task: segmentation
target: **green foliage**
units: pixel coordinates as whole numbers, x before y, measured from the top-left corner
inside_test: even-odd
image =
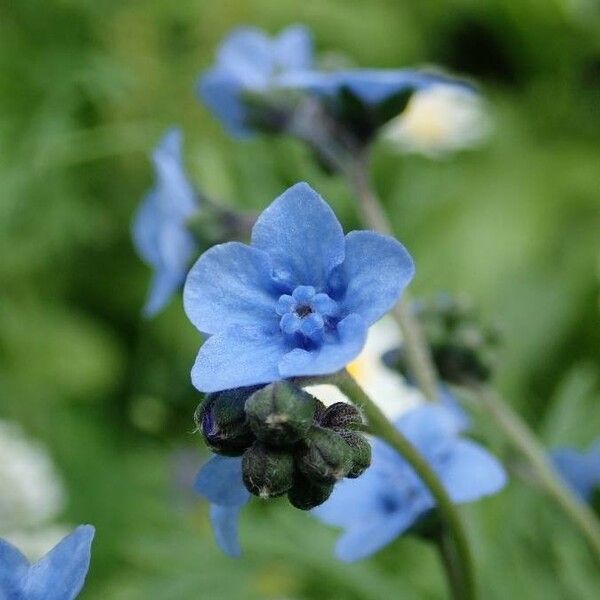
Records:
[[[466,292],[503,326],[504,347],[497,384],[550,444],[587,445],[599,433],[598,326],[598,174],[600,21],[597,8],[584,0],[403,3],[392,0],[310,0],[300,5],[292,0],[100,2],[85,0],[22,0],[0,4],[0,417],[19,420],[28,432],[46,442],[68,486],[70,501],[64,522],[94,522],[98,532],[86,598],[107,600],[333,598],[337,600],[442,598],[443,583],[433,550],[415,538],[402,538],[370,560],[349,567],[331,556],[335,533],[286,503],[252,505],[244,513],[241,533],[245,556],[234,565],[216,549],[209,527],[206,505],[175,485],[178,450],[193,447],[193,466],[183,470],[188,487],[204,455],[199,440],[191,437],[193,412],[200,399],[189,383],[189,371],[200,340],[177,301],[151,324],[139,316],[150,273],[135,256],[129,240],[130,216],[152,182],[147,154],[166,126],[179,122],[186,132],[186,159],[192,176],[206,192],[234,206],[260,210],[288,185],[304,178],[329,199],[348,229],[358,225],[346,187],[320,171],[306,150],[291,140],[258,139],[240,143],[230,140],[194,97],[193,85],[199,69],[210,63],[215,45],[231,27],[249,22],[273,31],[298,20],[313,27],[318,48],[348,54],[356,65],[390,67],[436,62],[480,81],[496,126],[484,148],[439,161],[393,155],[383,143],[376,148],[374,176],[401,239],[417,259],[416,293]],[[595,599],[600,581],[583,544],[557,509],[515,480],[502,495],[463,509],[476,554],[482,598]],[[476,432],[503,448],[490,423],[478,423]]]

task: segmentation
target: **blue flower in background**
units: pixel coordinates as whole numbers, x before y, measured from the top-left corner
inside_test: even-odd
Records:
[[[564,480],[583,501],[590,501],[594,490],[600,489],[600,441],[598,441],[591,446],[587,452],[580,452],[570,448],[560,448],[554,449],[551,453],[552,462],[555,468]]]
[[[215,455],[201,467],[194,486],[195,491],[211,502],[210,511],[210,517],[217,543],[224,553],[232,557],[238,557],[241,553],[238,532],[239,513],[242,507],[248,502],[250,495],[243,483],[242,476],[242,457],[227,457]]]
[[[169,129],[152,155],[156,174],[156,184],[140,206],[134,220],[132,233],[135,246],[142,259],[154,269],[154,275],[144,309],[144,314],[149,317],[156,314],[165,307],[171,297],[183,283],[197,246],[194,237],[186,227],[186,221],[198,211],[197,196],[185,173],[181,156],[182,136],[180,129]]]
[[[37,563],[31,565],[21,552],[4,540],[0,539],[0,600],[71,600],[77,597],[83,586],[89,568],[92,542],[94,535],[94,527],[87,525],[82,525],[65,538]]]
[[[210,392],[270,382],[291,377],[332,373],[342,368],[359,354],[364,344],[368,327],[391,309],[414,274],[412,259],[402,245],[393,238],[368,231],[354,231],[345,236],[333,211],[315,191],[304,182],[288,189],[261,214],[253,228],[251,246],[236,242],[214,246],[202,255],[189,272],[184,289],[184,306],[189,319],[202,332],[210,336],[201,348],[192,371],[192,382],[201,391]]]
[[[247,121],[247,110],[241,97],[244,91],[259,92],[266,91],[280,74],[311,67],[313,59],[312,35],[304,26],[289,26],[276,37],[271,38],[259,29],[250,27],[244,27],[234,30],[222,43],[217,52],[215,65],[201,75],[197,87],[199,97],[222,123],[233,136],[244,137],[252,133]]]
[[[411,466],[395,451],[379,440],[374,440],[372,465],[359,479],[344,480],[338,484],[329,500],[312,512],[327,524],[342,527],[345,531],[336,546],[336,556],[343,561],[358,560],[369,556],[393,541],[435,506],[434,500]],[[499,491],[506,484],[506,474],[499,462],[482,447],[469,440],[459,438],[461,426],[453,414],[441,406],[425,405],[412,410],[404,415],[396,422],[396,426],[425,458],[444,484],[452,500],[456,503],[470,502]]]

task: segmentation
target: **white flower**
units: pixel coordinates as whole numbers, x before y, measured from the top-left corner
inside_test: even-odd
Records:
[[[398,326],[391,317],[385,317],[370,328],[365,346],[359,356],[346,368],[372,400],[378,405],[388,418],[393,420],[407,410],[414,407],[423,402],[423,396],[416,388],[408,385],[400,374],[385,366],[382,360],[383,354],[389,350],[399,348],[401,341],[401,336]],[[315,396],[327,405],[348,400],[337,388],[331,385],[318,385],[306,388],[308,392]]]
[[[482,98],[475,92],[457,87],[441,84],[415,93],[411,98],[405,111],[389,123],[384,135],[399,151],[420,153],[433,158],[458,150],[480,145],[489,134],[491,129],[491,122]]]

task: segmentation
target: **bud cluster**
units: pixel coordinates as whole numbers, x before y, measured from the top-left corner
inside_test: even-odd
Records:
[[[244,484],[251,493],[262,498],[276,497],[286,494],[291,504],[299,509],[308,510],[324,502],[330,495],[336,482],[345,477],[355,478],[361,475],[371,463],[371,448],[367,440],[358,430],[363,423],[361,413],[353,406],[342,401],[327,407],[314,397],[290,382],[282,381],[262,387],[242,388],[209,394],[196,411],[195,418],[198,427],[210,448],[216,453],[229,456],[242,456],[242,468]]]

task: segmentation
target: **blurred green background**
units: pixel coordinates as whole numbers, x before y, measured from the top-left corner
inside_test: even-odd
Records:
[[[222,556],[213,542],[205,504],[184,490],[206,453],[193,433],[191,415],[200,398],[188,380],[200,338],[186,319],[179,299],[153,321],[142,321],[140,313],[150,274],[132,250],[129,234],[131,216],[153,179],[148,154],[167,126],[180,123],[186,134],[186,161],[194,180],[204,191],[240,207],[262,208],[290,184],[305,178],[333,204],[348,228],[357,226],[347,190],[340,181],[322,174],[302,147],[289,140],[260,139],[234,143],[194,97],[193,86],[199,70],[211,62],[215,46],[233,26],[250,23],[272,32],[299,21],[313,28],[318,49],[345,52],[357,65],[389,67],[434,63],[478,79],[489,102],[495,130],[485,147],[439,161],[394,155],[381,144],[375,155],[375,178],[400,236],[417,260],[415,293],[468,292],[482,307],[485,315],[502,323],[505,340],[498,376],[498,387],[550,444],[585,446],[599,434],[600,110],[600,6],[592,0],[509,0],[425,2],[390,0],[148,0],[0,0],[0,418],[16,421],[48,446],[69,491],[65,523],[92,522],[98,529],[85,599],[338,599],[443,598],[444,589],[434,552],[418,541],[402,538],[372,559],[353,565],[338,564],[331,555],[336,533],[283,503],[253,503],[243,514],[241,533],[245,556],[236,562]],[[583,544],[557,510],[515,480],[502,494],[463,510],[477,560],[482,599],[596,599],[600,581]],[[491,424],[478,423],[475,435],[490,433],[495,451],[510,461]]]

